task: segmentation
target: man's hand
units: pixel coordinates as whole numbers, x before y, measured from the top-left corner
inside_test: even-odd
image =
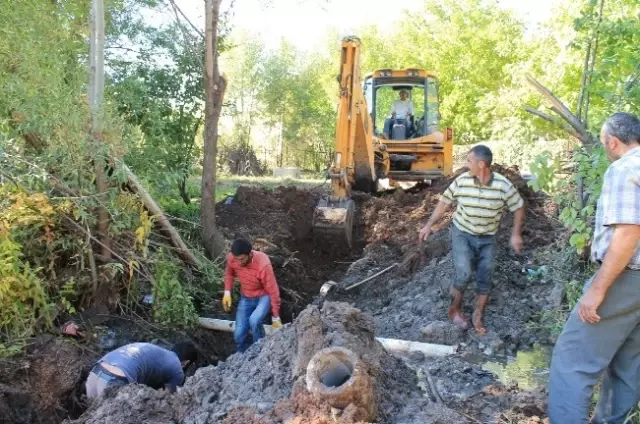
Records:
[[[600,317],[597,313],[597,309],[602,303],[605,297],[606,291],[592,285],[582,297],[579,302],[577,312],[580,319],[586,323],[596,324],[600,321]]]
[[[231,311],[232,303],[231,295],[230,291],[225,291],[224,294],[222,301],[223,309],[227,312]]]
[[[511,246],[514,250],[516,253],[520,254],[522,251],[524,243],[523,240],[522,236],[519,234],[512,234],[510,241]]]
[[[282,327],[282,323],[280,318],[278,317],[272,317],[272,328],[277,329]]]
[[[431,225],[427,224],[420,230],[419,236],[419,240],[422,242],[426,241],[432,232],[432,230]]]

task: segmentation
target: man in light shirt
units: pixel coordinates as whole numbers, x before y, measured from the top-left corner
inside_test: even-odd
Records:
[[[394,101],[390,111],[390,115],[394,118],[397,116],[403,117],[408,120],[410,116],[414,116],[414,106],[412,100],[408,98],[408,91],[405,89],[401,89],[399,95],[400,99]]]
[[[390,112],[391,118],[385,119],[384,132],[387,137],[391,138],[393,120],[398,119],[404,119],[407,130],[411,125],[411,119],[414,114],[414,106],[412,100],[408,99],[408,91],[405,89],[401,89],[399,93],[400,99],[395,100],[392,104]]]
[[[550,370],[548,411],[551,424],[586,424],[593,406],[592,395],[595,386],[600,380],[601,388],[594,415],[589,422],[596,424],[622,424],[631,422],[629,415],[638,403],[640,391],[640,159],[640,118],[628,113],[616,113],[606,120],[601,130],[601,141],[605,153],[612,162],[603,177],[601,193],[597,205],[595,224],[590,256],[598,269],[585,285],[581,298],[572,311],[554,348]]]

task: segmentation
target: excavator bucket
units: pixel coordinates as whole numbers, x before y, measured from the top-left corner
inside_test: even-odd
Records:
[[[352,248],[353,216],[354,218],[355,205],[353,200],[346,198],[342,198],[335,200],[326,197],[320,199],[314,211],[313,222],[313,226],[314,238],[317,244],[325,244],[328,246],[334,246],[339,248],[341,244]]]

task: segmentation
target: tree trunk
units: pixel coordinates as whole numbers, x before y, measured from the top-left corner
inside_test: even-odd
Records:
[[[92,130],[92,137],[95,143],[99,144],[102,137],[101,113],[104,94],[104,53],[105,29],[104,4],[103,0],[92,0],[91,20],[90,65],[89,95],[91,106]],[[109,218],[108,211],[101,204],[98,208],[98,231],[102,244],[102,255],[107,258],[111,258],[110,239],[108,235],[109,225]],[[105,170],[106,161],[100,156],[101,146],[97,146],[96,150],[98,154],[93,158],[96,176],[96,184],[98,193],[105,193],[107,189]]]
[[[585,92],[587,88],[587,77],[589,69],[589,65],[591,56],[591,40],[588,40],[587,46],[585,54],[585,58],[581,80],[581,84],[578,97],[576,115],[578,119],[584,122],[583,117],[583,105],[585,97]]]
[[[182,177],[178,183],[178,185],[179,193],[181,197],[185,204],[189,205],[191,202],[191,200],[186,190],[187,174],[185,173]]]
[[[201,210],[201,218],[203,243],[209,257],[213,259],[220,257],[224,252],[224,238],[217,232],[215,224],[215,197],[218,124],[226,82],[219,74],[218,63],[218,25],[221,0],[206,0],[205,7],[205,83],[205,126]]]

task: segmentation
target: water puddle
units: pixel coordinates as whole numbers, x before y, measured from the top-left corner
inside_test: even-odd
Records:
[[[479,362],[483,369],[494,373],[503,384],[508,384],[513,382],[517,382],[520,389],[529,390],[542,387],[546,387],[547,384],[553,346],[548,346],[536,345],[530,350],[517,352],[516,357],[506,357],[502,358],[496,357]]]

